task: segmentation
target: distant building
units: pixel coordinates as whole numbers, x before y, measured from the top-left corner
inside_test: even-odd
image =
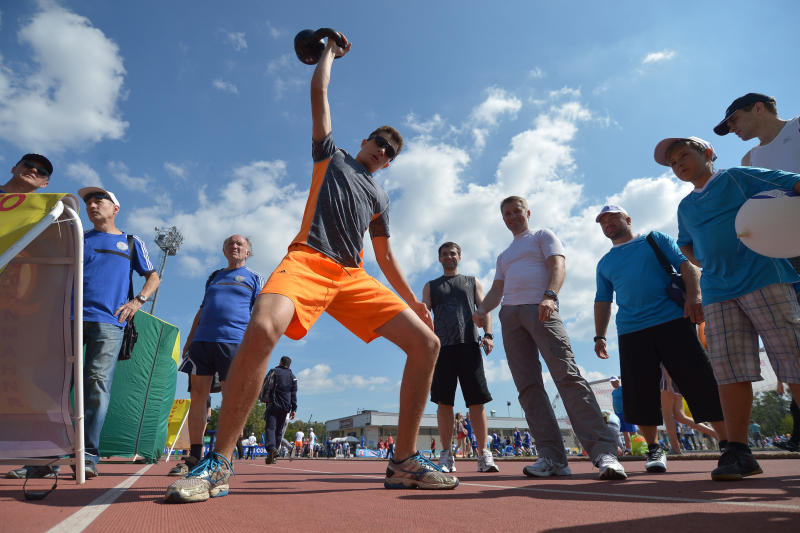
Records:
[[[325,425],[327,434],[330,438],[353,436],[360,440],[363,435],[367,448],[376,448],[378,438],[385,440],[390,435],[396,438],[397,434],[398,413],[384,412],[372,410],[363,410],[354,415],[326,421]],[[503,437],[512,435],[515,427],[522,431],[528,430],[526,419],[515,417],[503,417],[487,416],[489,434],[496,432]],[[429,450],[432,438],[437,440],[437,448],[441,451],[436,414],[424,414],[421,422],[417,444],[417,450]],[[580,448],[571,426],[567,420],[559,419],[559,423],[566,448]]]

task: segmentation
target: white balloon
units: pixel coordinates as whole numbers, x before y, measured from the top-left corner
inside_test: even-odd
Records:
[[[768,257],[783,258],[800,256],[800,196],[791,191],[779,190],[772,190],[760,193],[747,200],[740,208],[735,219],[735,228],[738,238],[749,248],[757,253]]]

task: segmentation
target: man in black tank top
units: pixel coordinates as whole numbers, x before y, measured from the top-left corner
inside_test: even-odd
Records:
[[[442,448],[439,465],[446,472],[454,472],[456,468],[451,445],[454,423],[453,411],[456,386],[460,380],[463,395],[470,414],[479,451],[478,472],[499,472],[491,453],[486,447],[487,431],[487,420],[483,405],[492,399],[487,387],[480,346],[489,354],[494,346],[490,320],[486,325],[482,340],[472,319],[472,313],[483,300],[483,289],[476,278],[459,274],[457,266],[461,259],[461,247],[453,242],[446,242],[439,247],[439,261],[443,266],[444,275],[427,283],[423,290],[423,301],[434,314],[434,330],[442,345],[434,372],[431,390],[431,401],[438,404],[437,415]]]

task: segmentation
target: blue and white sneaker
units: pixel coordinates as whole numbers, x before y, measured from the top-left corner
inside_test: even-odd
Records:
[[[383,486],[388,489],[407,489],[411,488],[428,489],[453,489],[460,483],[457,477],[444,473],[440,467],[417,452],[398,464],[393,460],[389,461]]]
[[[232,464],[223,456],[214,452],[209,452],[199,463],[182,478],[174,482],[168,487],[165,498],[165,503],[184,503],[205,501],[210,498],[222,497],[228,494],[229,490],[228,480],[233,472]]]

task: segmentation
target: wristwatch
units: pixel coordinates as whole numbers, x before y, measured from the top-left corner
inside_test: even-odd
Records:
[[[142,304],[146,303],[147,301],[147,297],[144,296],[140,294],[141,295],[138,295],[134,298],[137,300]]]
[[[484,333],[483,337],[487,339],[492,339],[493,341],[493,334],[491,333]]]
[[[543,292],[544,296],[553,299],[554,301],[558,301],[558,296],[556,292],[552,290],[548,289]]]

